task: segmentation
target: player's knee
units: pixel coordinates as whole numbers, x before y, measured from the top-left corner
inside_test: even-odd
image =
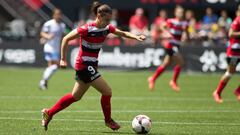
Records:
[[[75,101],[79,101],[82,97],[77,97],[73,96],[75,100]]]
[[[232,73],[228,71],[226,71],[224,75],[224,78],[229,79],[232,77],[233,73]]]
[[[73,98],[77,101],[78,101],[83,97],[78,95],[79,94],[73,93],[72,94]]]
[[[55,64],[51,66],[51,68],[54,72],[55,71],[58,69],[58,66],[59,65]]]
[[[162,66],[162,67],[166,68],[169,64],[170,66],[170,61],[167,61],[163,63]]]
[[[102,95],[106,95],[111,96],[112,94],[112,89],[110,88],[107,89],[102,92]]]

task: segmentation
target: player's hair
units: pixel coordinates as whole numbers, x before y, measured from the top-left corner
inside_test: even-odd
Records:
[[[61,9],[57,8],[55,8],[52,13],[54,15],[57,11],[62,12]]]
[[[95,15],[100,14],[102,16],[103,16],[108,13],[108,14],[112,14],[112,10],[111,7],[106,4],[101,4],[100,2],[96,1],[94,3],[93,1],[92,7],[92,11]]]

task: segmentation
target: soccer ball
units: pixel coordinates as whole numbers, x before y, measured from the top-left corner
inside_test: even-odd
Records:
[[[152,123],[149,117],[145,115],[138,115],[135,117],[134,118],[132,122],[132,129],[138,134],[147,134],[151,129]]]

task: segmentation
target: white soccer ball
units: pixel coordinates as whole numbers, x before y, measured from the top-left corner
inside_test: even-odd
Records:
[[[132,129],[138,134],[146,134],[151,130],[152,124],[151,120],[148,116],[144,115],[138,115],[135,117],[134,118],[132,122]]]

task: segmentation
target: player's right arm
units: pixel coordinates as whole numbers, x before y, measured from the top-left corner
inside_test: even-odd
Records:
[[[46,40],[51,40],[54,36],[54,35],[49,33],[50,31],[50,26],[49,21],[45,23],[44,24],[40,33],[41,38],[48,39]]]
[[[47,39],[47,40],[51,40],[54,36],[53,34],[50,34],[46,32],[41,32],[40,35],[41,37]]]
[[[240,32],[238,30],[238,32],[234,30],[231,28],[230,27],[229,34],[230,39],[231,38],[235,38],[240,37]]]
[[[61,54],[60,67],[62,68],[66,68],[67,64],[66,57],[67,52],[66,52],[67,50],[68,42],[71,40],[75,39],[79,37],[79,33],[78,33],[77,29],[75,29],[73,30],[65,36],[63,38],[61,44]]]
[[[159,30],[163,32],[161,33],[164,33],[162,36],[163,39],[171,39],[172,37],[172,36],[169,31],[170,19],[168,19],[168,20],[164,22],[160,25]]]

